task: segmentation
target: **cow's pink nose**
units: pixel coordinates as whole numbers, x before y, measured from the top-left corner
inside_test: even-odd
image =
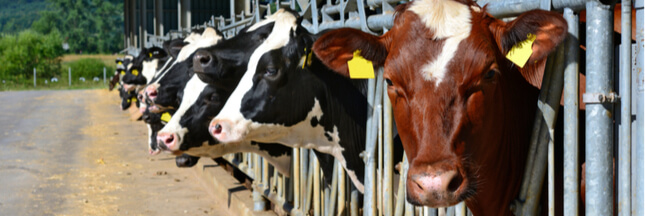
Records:
[[[152,86],[148,86],[145,91],[147,96],[148,96],[149,99],[154,100],[156,97],[158,93],[156,87]]]
[[[434,174],[426,175],[421,174],[412,176],[412,181],[421,189],[426,192],[453,192],[457,190],[461,184],[463,180],[460,175],[458,175],[456,171],[448,171]]]
[[[157,135],[157,139],[158,141],[159,147],[165,150],[175,150],[177,142],[177,140],[174,134],[175,133],[166,133],[162,132]]]
[[[225,120],[213,120],[209,126],[209,130],[212,136],[216,139],[221,142],[228,142],[232,140],[230,128],[231,123]]]

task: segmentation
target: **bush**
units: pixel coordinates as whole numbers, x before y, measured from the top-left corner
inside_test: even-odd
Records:
[[[103,75],[103,69],[105,66],[107,75],[112,75],[107,72],[112,72],[115,70],[114,67],[105,65],[104,62],[98,59],[90,58],[86,58],[71,62],[67,65],[71,68],[72,73],[72,77],[77,80],[81,77],[83,77],[87,80],[92,80],[93,77],[98,77],[102,79]],[[68,71],[68,67],[62,68],[62,73],[66,75]]]
[[[29,30],[25,30],[16,35],[3,35],[0,39],[0,78],[5,79],[19,79],[32,78],[33,74],[33,68],[37,69],[39,76],[43,76],[50,77],[56,75],[60,70],[60,58],[63,53],[62,46],[62,39],[58,31],[54,30],[47,35],[45,35]]]

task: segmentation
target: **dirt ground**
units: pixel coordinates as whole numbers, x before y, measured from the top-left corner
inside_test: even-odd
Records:
[[[219,199],[202,188],[193,171],[176,167],[174,157],[168,155],[148,156],[147,151],[147,130],[142,122],[130,120],[129,112],[119,110],[118,93],[101,89],[95,90],[46,91],[0,92],[0,142],[0,201],[0,215],[232,215],[227,209],[225,199]]]

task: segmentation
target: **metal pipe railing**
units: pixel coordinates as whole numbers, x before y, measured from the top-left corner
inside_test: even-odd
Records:
[[[584,98],[586,105],[586,177],[586,205],[585,209],[587,215],[613,215],[613,199],[612,174],[613,168],[612,164],[613,148],[612,144],[613,136],[612,124],[613,118],[613,104],[605,103],[604,97],[609,97],[612,92],[613,80],[612,70],[613,60],[613,46],[612,42],[613,26],[613,8],[609,5],[605,5],[595,1],[591,1],[586,4],[587,14],[586,45],[587,43],[586,62],[587,75],[586,86],[587,94],[593,97]],[[598,97],[596,101],[593,96]]]
[[[632,114],[636,115],[632,125],[632,186],[631,184],[632,212],[633,215],[645,215],[645,186],[643,182],[645,178],[645,153],[645,90],[645,75],[643,72],[643,65],[645,57],[644,20],[644,0],[636,0],[634,4],[636,12],[636,43],[632,50],[635,51],[633,61],[634,67],[632,70]]]
[[[621,99],[619,136],[618,157],[618,215],[623,216],[627,216],[631,215],[631,171],[630,167],[631,163],[631,105],[631,65],[632,61],[631,54],[631,39],[631,29],[632,25],[631,20],[631,0],[621,0],[621,35],[620,58],[620,92]]]
[[[573,10],[567,8],[564,11],[564,17],[567,22],[569,34],[565,42],[566,54],[566,66],[564,78],[564,135],[564,165],[564,194],[564,215],[578,216],[578,209],[580,192],[579,177],[579,164],[578,151],[579,153],[578,141],[579,127],[578,129],[579,105],[579,68],[578,64],[579,58],[579,38],[578,16],[574,14]]]

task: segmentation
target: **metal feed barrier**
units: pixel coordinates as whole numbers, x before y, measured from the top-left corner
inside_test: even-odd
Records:
[[[645,215],[644,202],[644,122],[643,27],[643,0],[633,1],[636,12],[636,44],[631,42],[631,0],[622,0],[621,45],[618,60],[614,61],[613,24],[613,7],[594,0],[479,0],[478,5],[487,5],[487,11],[498,18],[510,19],[523,12],[535,9],[562,11],[569,26],[569,34],[565,42],[548,59],[539,100],[523,184],[517,199],[509,208],[517,215],[536,215],[543,179],[547,172],[549,214],[578,215],[580,191],[578,148],[578,102],[579,44],[581,30],[586,33],[586,57],[587,92],[583,97],[586,108],[586,214],[591,215]],[[424,215],[465,215],[470,214],[463,203],[452,207],[435,209],[424,207],[415,207],[405,201],[405,179],[407,172],[407,159],[400,164],[400,175],[395,175],[392,151],[393,124],[391,107],[383,83],[382,68],[377,78],[369,80],[368,101],[372,111],[368,120],[366,151],[360,155],[365,161],[365,195],[360,199],[339,163],[335,162],[331,187],[327,188],[322,180],[323,176],[316,158],[310,149],[293,149],[291,179],[277,172],[262,157],[249,153],[233,154],[223,157],[253,179],[255,211],[267,209],[267,200],[273,204],[276,212],[297,215]],[[231,0],[231,18],[214,17],[202,26],[215,26],[227,37],[232,37],[242,28],[255,23],[278,8],[290,8],[298,11],[303,17],[303,26],[312,33],[343,27],[353,28],[374,34],[382,34],[392,27],[394,7],[401,2],[396,0],[337,1],[275,1],[270,4],[261,4],[257,1],[245,1],[241,7],[239,1]],[[561,95],[564,96],[564,212],[554,212],[554,149],[555,127]],[[160,36],[148,35],[146,46],[157,45],[186,33],[190,29],[181,29],[173,35]],[[579,29],[578,11],[587,9],[586,29]],[[616,158],[616,188],[612,187],[612,158]],[[617,193],[617,209],[613,209],[612,193],[615,189]],[[614,76],[614,62],[618,62],[619,72]],[[243,8],[240,12],[234,8]]]

